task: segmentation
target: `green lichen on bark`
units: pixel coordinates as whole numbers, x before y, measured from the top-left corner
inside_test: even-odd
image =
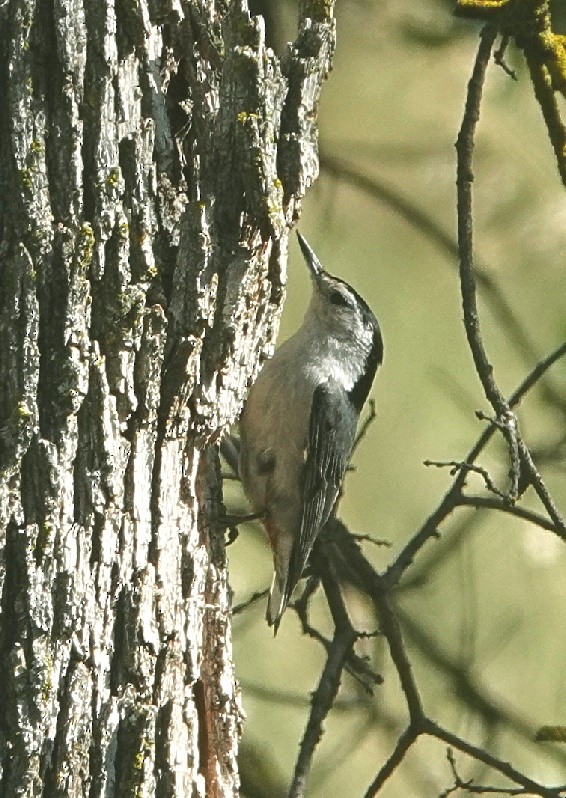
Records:
[[[455,13],[484,20],[495,27],[503,36],[513,39],[518,47],[523,50],[530,74],[535,96],[541,108],[562,181],[566,188],[566,129],[555,94],[559,93],[566,98],[566,37],[554,32],[548,0],[457,0]]]

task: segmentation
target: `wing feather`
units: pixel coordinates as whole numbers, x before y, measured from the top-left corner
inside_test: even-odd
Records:
[[[293,543],[285,589],[285,604],[287,603],[303,571],[317,536],[332,512],[349,460],[355,436],[357,415],[345,391],[337,382],[330,381],[317,387],[314,391],[310,415],[306,452],[306,460],[303,475],[303,504],[300,530]]]

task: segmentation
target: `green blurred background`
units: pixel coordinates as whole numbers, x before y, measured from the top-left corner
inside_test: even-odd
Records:
[[[339,513],[352,531],[388,539],[392,546],[364,548],[377,567],[384,568],[437,504],[450,482],[449,472],[423,466],[423,459],[462,460],[484,427],[474,411],[489,411],[464,338],[456,258],[421,228],[413,210],[426,214],[449,239],[455,240],[455,142],[462,115],[466,87],[477,47],[479,24],[453,18],[453,3],[446,0],[345,0],[337,4],[338,47],[333,72],[323,88],[319,122],[323,166],[320,179],[307,195],[300,227],[328,270],[352,283],[377,313],[385,337],[385,360],[373,387],[378,416],[357,452]],[[429,543],[408,572],[396,598],[415,673],[429,716],[543,782],[566,783],[566,747],[532,742],[539,725],[566,723],[565,547],[554,535],[502,514],[460,508],[443,527],[440,541]],[[500,388],[509,394],[539,360],[566,338],[566,282],[564,274],[566,202],[545,128],[520,54],[510,47],[506,58],[518,75],[515,83],[495,64],[489,68],[475,155],[475,208],[476,258],[510,305],[528,342],[522,342],[502,317],[491,293],[480,294],[482,331]],[[235,659],[246,713],[241,756],[243,796],[285,796],[325,654],[318,644],[301,636],[295,613],[288,611],[275,640],[264,620],[265,602],[259,602],[234,619]],[[314,761],[308,796],[361,796],[391,751],[407,719],[406,706],[384,645],[379,637],[361,642],[357,650],[370,656],[385,680],[370,700],[347,676]],[[554,366],[548,381],[562,401],[551,405],[540,389],[533,390],[518,412],[522,430],[563,513],[566,508],[566,363]],[[453,782],[443,744],[422,738],[380,794],[388,798],[437,796]],[[270,584],[272,556],[260,528],[250,525],[228,550],[235,605]],[[297,245],[292,240],[286,305],[279,340],[288,337],[299,325],[311,291]],[[278,53],[296,32],[295,2],[252,2],[252,10],[266,12],[268,37]],[[404,214],[336,172],[336,158],[377,186],[387,186],[406,205]],[[503,446],[494,443],[479,460],[504,487],[507,467]],[[359,629],[374,630],[376,621],[361,597],[348,593],[348,605]],[[460,776],[502,785],[501,778],[457,754]],[[226,482],[226,503],[230,510],[246,509],[239,486]],[[323,630],[331,631],[322,595],[313,601],[313,617]],[[555,29],[566,31],[565,2],[553,4]],[[524,504],[540,509],[530,489]],[[484,492],[482,483],[469,479],[476,493]]]

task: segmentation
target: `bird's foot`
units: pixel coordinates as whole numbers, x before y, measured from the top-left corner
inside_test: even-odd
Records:
[[[219,524],[225,528],[228,532],[227,542],[226,545],[229,545],[237,539],[239,532],[238,525],[261,519],[263,517],[263,513],[240,514],[242,515],[224,513],[219,519]]]

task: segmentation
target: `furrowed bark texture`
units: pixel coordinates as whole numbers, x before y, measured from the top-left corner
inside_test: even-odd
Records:
[[[297,39],[280,60],[265,46],[262,20],[250,18],[245,0],[6,0],[0,4],[0,788],[1,796],[233,796],[239,791],[236,759],[241,713],[232,660],[228,588],[222,531],[215,523],[222,497],[215,443],[238,414],[248,385],[274,344],[284,292],[288,233],[305,191],[318,174],[316,112],[322,81],[329,71],[334,44],[332,1],[302,2]]]

